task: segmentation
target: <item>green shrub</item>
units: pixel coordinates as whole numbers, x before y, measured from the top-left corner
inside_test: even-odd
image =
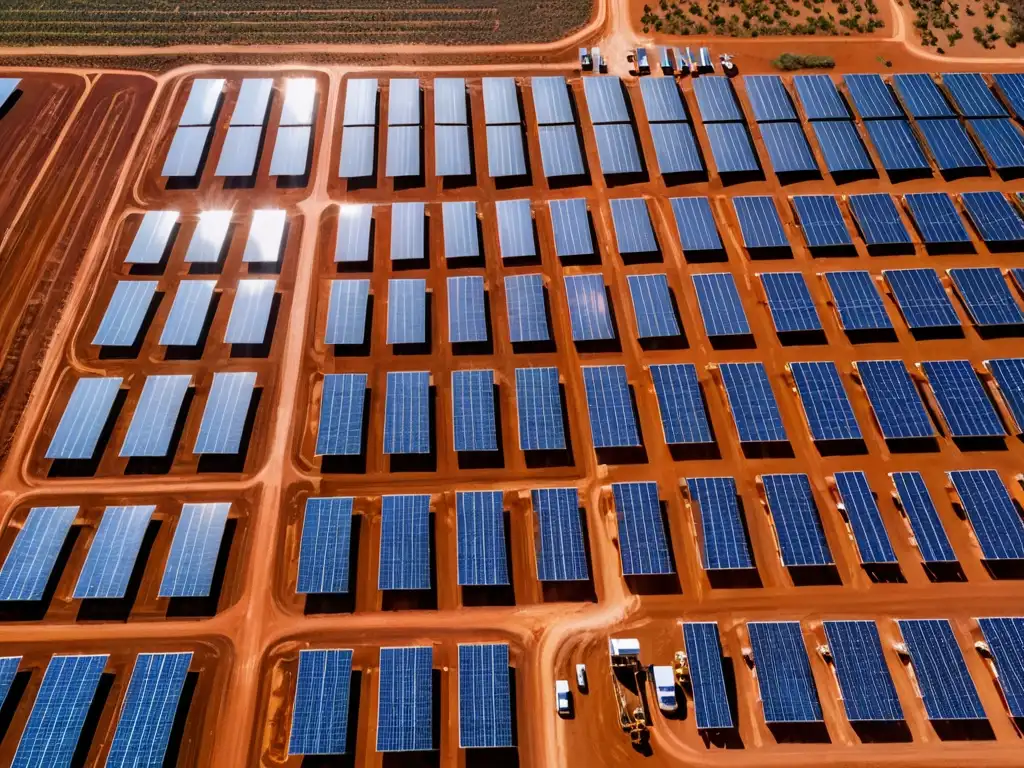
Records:
[[[833,58],[828,56],[810,55],[805,55],[789,53],[785,53],[771,62],[774,68],[784,71],[792,71],[807,68],[832,68],[836,65]]]

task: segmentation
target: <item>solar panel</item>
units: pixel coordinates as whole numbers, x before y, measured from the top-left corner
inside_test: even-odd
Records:
[[[754,567],[738,502],[739,498],[734,477],[692,477],[685,480],[691,504],[696,505],[702,537],[702,565],[708,571],[747,569]]]
[[[332,280],[327,313],[327,321],[324,341],[328,344],[343,345],[356,345],[364,343],[365,337],[369,288],[369,280],[360,279],[356,280]]]
[[[717,230],[714,217],[707,197],[682,197],[670,199],[679,238],[684,251],[723,251],[723,245]]]
[[[683,637],[693,695],[696,725],[699,730],[718,729],[729,729],[734,727],[722,667],[722,653],[717,622],[685,622],[683,626]]]
[[[224,247],[231,226],[232,210],[211,210],[199,212],[197,225],[194,231],[185,256],[185,263],[215,263],[219,262],[224,252]]]
[[[345,649],[301,649],[299,659],[287,755],[334,755],[346,753],[353,651]]]
[[[513,746],[508,645],[504,644],[459,644],[459,746],[465,749]]]
[[[742,196],[731,199],[739,222],[744,244],[748,249],[767,248],[787,248],[789,243],[773,198],[769,196]]]
[[[729,404],[741,443],[786,442],[788,438],[764,365],[759,362],[745,363],[723,363],[719,367]]]
[[[277,263],[280,258],[284,242],[284,237],[287,224],[287,216],[286,211],[279,209],[261,209],[253,211],[251,223],[242,259],[243,263]]]
[[[773,169],[777,174],[794,173],[812,173],[817,171],[818,167],[800,122],[788,122],[763,123],[759,124],[759,129]]]
[[[692,275],[692,279],[697,296],[701,314],[707,335],[711,338],[723,336],[745,336],[750,334],[750,327],[746,317],[734,278],[731,273],[702,273]]]
[[[1024,115],[1024,73],[1001,73],[993,75],[994,85],[1015,116],[1019,119]]]
[[[679,336],[681,332],[666,274],[654,274],[652,275],[628,275],[628,280],[638,332],[640,338],[659,338]]]
[[[186,503],[182,507],[171,544],[170,551],[159,590],[159,597],[205,597],[210,595],[213,579],[231,504],[223,503]]]
[[[509,259],[535,257],[537,255],[533,221],[529,200],[522,199],[518,200],[498,201],[496,205],[500,251],[503,259]]]
[[[314,115],[317,99],[316,78],[306,77],[308,78],[287,78],[284,82],[285,97],[282,107],[280,121],[280,126],[310,126],[314,120]]]
[[[922,120],[918,122],[918,128],[923,136],[930,152],[940,171],[952,170],[985,168],[985,162],[972,143],[960,121],[955,118]]]
[[[936,84],[931,75],[920,73],[914,74],[898,74],[893,77],[893,84],[899,96],[910,115],[915,118],[932,118],[955,117],[955,114]]]
[[[504,282],[510,335],[511,343],[547,341],[550,337],[545,306],[543,276],[539,274],[507,276]]]
[[[422,344],[427,341],[426,330],[426,281],[420,277],[413,279],[389,279],[387,309],[388,307],[387,344]]]
[[[241,279],[238,284],[224,336],[224,342],[230,344],[263,344],[267,336],[269,322],[276,294],[276,279]]]
[[[324,378],[315,454],[331,456],[356,456],[361,455],[367,374],[326,374]]]
[[[457,539],[458,553],[458,586],[493,586],[509,584],[502,491],[456,492]]]
[[[127,768],[131,766],[158,766],[164,763],[174,721],[192,657],[192,652],[174,653],[144,653],[137,656],[106,764],[110,768]]]
[[[873,621],[824,621],[823,626],[842,695],[844,708],[850,722],[873,722],[902,721],[904,717],[898,696],[885,660],[877,627]]]
[[[201,340],[216,286],[216,280],[184,280],[180,282],[158,343],[167,346],[196,346]]]
[[[200,173],[200,164],[203,159],[211,133],[211,126],[198,126],[190,127],[182,126],[176,130],[166,156],[161,172],[161,177],[176,178],[194,178]]]
[[[982,148],[990,163],[997,171],[1018,170],[1024,167],[1024,139],[1019,128],[1008,118],[969,119],[968,125],[981,144]]]
[[[197,454],[223,454],[234,455],[240,453],[245,426],[257,380],[256,372],[215,372],[193,452]]]
[[[641,445],[639,430],[634,414],[630,390],[624,366],[618,365],[603,366],[583,366],[583,373],[593,444],[596,449],[619,447],[633,447]]]
[[[0,108],[4,107],[12,95],[16,92],[21,81],[21,78],[0,78]]]
[[[966,192],[961,194],[961,200],[971,221],[986,243],[1016,243],[1024,241],[1024,220],[1015,208],[1002,193],[994,191]]]
[[[74,459],[88,459],[94,456],[100,438],[120,389],[122,377],[92,377],[79,379],[76,383],[45,454],[45,458],[57,460]]]
[[[566,446],[558,369],[554,367],[539,368],[517,368],[515,373],[520,449],[524,451],[549,450],[564,450]]]
[[[120,457],[162,457],[168,454],[182,404],[193,379],[190,374],[173,375],[154,375],[146,377],[139,400],[119,453]]]
[[[374,176],[377,151],[376,143],[377,139],[376,126],[348,126],[343,129],[338,174],[340,178],[359,178]]]
[[[691,364],[666,364],[649,366],[656,391],[666,443],[670,445],[705,443],[713,442],[695,367]]]
[[[673,78],[640,78],[640,85],[641,94],[648,123],[675,122],[683,122],[689,119],[680,92]]]
[[[348,78],[346,82],[346,90],[343,123],[344,127],[353,126],[371,126],[377,123],[377,108],[378,82],[376,78]]]
[[[457,452],[466,451],[498,451],[495,422],[494,385],[493,369],[453,371],[451,375],[452,389],[454,447]]]
[[[421,99],[420,84],[418,78],[390,78],[389,83],[388,108],[388,126],[417,126],[421,124],[421,110],[420,103]]]
[[[461,77],[438,77],[433,80],[435,115],[435,124],[452,124],[461,125],[467,123],[467,96],[465,79]]]
[[[926,619],[914,620],[902,619],[897,622],[908,650],[920,693],[930,720],[985,720],[985,714],[949,621],[944,619]]]
[[[931,496],[919,472],[899,472],[891,474],[900,506],[910,524],[914,539],[925,563],[955,562],[957,558],[951,546]]]
[[[564,278],[566,294],[570,316],[573,340],[579,342],[614,339],[616,334],[612,321],[603,276],[599,274],[587,274],[583,275],[569,275]]]
[[[1002,423],[969,360],[925,361],[919,364],[927,376],[940,410],[952,437],[1002,437],[1005,433]]]
[[[947,473],[973,529],[985,560],[1024,560],[1024,525],[1017,507],[996,471],[989,469],[953,471]]]
[[[229,126],[262,126],[265,121],[269,104],[273,89],[273,78],[245,78],[242,82]]]
[[[850,524],[862,564],[886,564],[897,563],[897,558],[893,550],[874,495],[863,472],[836,472],[834,479],[841,501],[841,505]]]
[[[166,252],[172,235],[178,224],[179,213],[175,211],[149,211],[144,214],[135,235],[125,260],[126,264],[146,264],[153,265],[160,264]]]
[[[269,176],[302,176],[309,171],[309,153],[312,137],[312,127],[308,125],[302,126],[282,126],[277,133],[269,171]]]
[[[688,123],[674,122],[672,123],[650,123],[650,129],[654,143],[656,159],[660,174],[701,173],[705,169],[692,126]],[[662,81],[643,79],[641,83]]]
[[[836,198],[830,195],[800,195],[792,197],[792,201],[809,248],[830,247],[852,247],[852,240]]]
[[[618,251],[623,255],[657,253],[658,247],[646,202],[643,198],[610,199],[610,204]]]
[[[892,324],[870,272],[865,271],[839,271],[824,273],[843,329],[847,331],[858,331],[892,329]]]
[[[403,371],[387,373],[384,434],[384,454],[429,454],[431,445],[430,424],[431,417],[429,398],[430,372]]]
[[[50,660],[11,764],[12,768],[55,768],[71,765],[108,658],[104,655],[55,655]]]
[[[915,384],[902,360],[857,361],[854,366],[866,392],[883,437],[887,440],[931,438],[936,433]]]
[[[372,216],[373,208],[372,204],[343,204],[338,206],[338,230],[334,258],[334,262],[345,263],[366,262],[370,261],[370,241],[373,222]]]
[[[225,80],[221,78],[196,78],[192,82],[186,103],[178,122],[178,126],[209,126],[212,122],[222,95]],[[2,106],[4,99],[0,99],[0,106]]]
[[[433,697],[432,686],[432,648],[428,646],[415,647],[385,647],[380,649],[380,672],[376,748],[378,752],[426,751],[433,749],[432,726]]]
[[[1013,420],[1016,434],[1024,433],[1024,358],[1007,358],[1001,359],[985,360],[984,365],[991,373],[998,387],[999,392]]]
[[[797,75],[793,79],[804,113],[809,120],[847,120],[850,115],[845,103],[829,75]]]
[[[486,304],[484,280],[483,276],[461,276],[447,278],[448,294],[449,342],[454,343],[486,342],[488,338],[488,329],[486,315]]]
[[[657,483],[653,482],[612,483],[618,526],[618,545],[624,576],[670,574],[675,572],[672,561],[662,516]]]
[[[445,253],[446,259],[469,258],[475,258],[480,256],[480,247],[478,233],[478,223],[475,202],[468,201],[464,202],[442,202],[442,213]]]
[[[435,125],[435,175],[440,178],[472,175],[472,163],[468,125]]]
[[[421,134],[421,128],[417,125],[390,125],[387,132],[387,148],[385,164],[385,172],[387,177],[418,177],[422,171],[420,152]]]
[[[855,107],[861,118],[866,121],[878,118],[902,118],[904,114],[895,99],[891,91],[880,75],[874,74],[845,74],[843,79]]]
[[[861,440],[862,434],[835,363],[830,361],[816,362],[795,362],[788,365],[796,387],[812,438],[817,442],[837,440]]]
[[[300,546],[296,591],[300,594],[345,594],[349,592],[349,581],[353,501],[352,497],[309,497],[305,503]]]
[[[143,506],[110,506],[106,508],[90,547],[73,595],[74,599],[111,599],[124,597],[146,532],[156,505]]]
[[[5,701],[11,686],[17,674],[22,657],[20,656],[13,656],[9,657],[0,657],[0,703]]]
[[[533,102],[537,120],[539,126],[568,123],[574,123],[574,117],[568,94],[568,88],[565,78],[561,76],[535,76],[530,79]]]
[[[586,581],[588,577],[585,547],[580,517],[580,509],[577,488],[549,488],[531,490],[531,501],[536,518],[537,552],[537,573],[539,581]]]
[[[693,90],[696,97],[702,121],[706,124],[715,122],[744,121],[744,115],[738,103],[732,86],[727,77],[723,76],[709,76],[693,80]]]
[[[214,174],[219,177],[252,177],[257,170],[256,165],[262,142],[263,134],[263,126],[231,126],[228,130]]]
[[[391,246],[390,255],[391,261],[412,260],[420,261],[425,259],[427,255],[425,248],[426,229],[425,204],[420,201],[410,203],[394,203],[391,208]]]
[[[486,125],[488,172],[492,178],[502,178],[527,175],[527,167],[523,144],[522,128],[520,124],[511,125]],[[468,165],[468,143],[467,145],[467,167]]]
[[[787,333],[821,331],[822,327],[812,297],[801,273],[797,272],[763,273],[759,274],[767,299],[774,326],[778,333]]]
[[[1024,663],[1024,618],[996,617],[994,618],[981,618],[977,620],[995,663],[996,678],[1002,691],[1007,710],[1014,719],[1024,716],[1024,679],[1022,673]]]
[[[768,724],[779,723],[822,722],[822,713],[799,622],[748,622],[747,627],[752,647],[759,691],[765,720]]]
[[[585,96],[591,121],[595,125],[603,123],[626,123],[630,120],[624,97],[621,81],[617,75],[593,75],[582,78]]]
[[[977,73],[946,73],[941,76],[942,82],[952,99],[954,105],[963,117],[972,118],[997,117],[1007,117],[1007,112],[992,93],[981,74]]]
[[[380,559],[378,582],[378,590],[414,590],[431,589],[430,538],[430,495],[418,495],[385,495],[382,501]]]
[[[883,270],[882,274],[888,284],[908,326],[912,329],[935,328],[959,326],[959,319],[936,271],[928,268]]]
[[[904,119],[891,119],[887,120],[871,120],[864,123],[867,133],[879,156],[883,168],[888,171],[930,171],[930,166],[921,146],[908,121]]]
[[[824,156],[827,169],[831,173],[865,172],[872,170],[873,166],[854,124],[847,121],[825,121],[811,123],[812,130]]]
[[[594,125],[594,130],[601,169],[605,175],[628,174],[640,173],[643,169],[632,125],[628,123]]]
[[[55,564],[79,509],[76,505],[61,507],[33,507],[17,534],[0,572],[0,601],[36,601],[42,599]]]
[[[778,540],[782,564],[787,567],[816,566],[830,565],[834,562],[823,529],[808,477],[804,474],[770,474],[761,476],[768,508],[773,520]]]
[[[114,347],[130,347],[135,343],[157,291],[158,281],[118,281],[92,342],[94,345]]]
[[[799,120],[789,95],[780,77],[776,75],[749,75],[742,78],[750,101],[754,117],[757,122],[788,121]]]
[[[755,173],[761,169],[746,125],[740,122],[731,123],[705,123],[705,130],[711,145],[712,154],[719,173]]]
[[[482,82],[484,105],[485,121],[487,125],[506,124],[517,124],[521,122],[516,82],[514,77],[483,77]]]
[[[895,203],[888,193],[870,193],[866,194],[851,195],[847,198],[855,221],[862,237],[868,246],[897,245],[909,245],[912,241],[902,221]]]

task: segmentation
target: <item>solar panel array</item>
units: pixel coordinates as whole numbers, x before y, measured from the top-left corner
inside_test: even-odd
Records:
[[[547,488],[531,490],[532,505],[535,517],[536,537],[537,576],[540,581],[583,581],[588,579],[587,559],[580,515],[580,506],[577,488]]]
[[[288,748],[288,755],[344,755],[348,750],[347,738],[353,651],[345,649],[300,649]]]
[[[303,518],[296,591],[301,594],[347,593],[349,588],[349,569],[353,508],[353,499],[344,497],[311,497],[306,500]]]
[[[719,174],[754,174],[760,172],[760,165],[747,127],[731,81],[726,76],[705,76],[694,81],[693,89],[715,163]]]
[[[930,720],[962,720],[985,719],[984,711],[949,622],[943,619],[904,619],[897,622],[907,648],[926,711]]]
[[[507,644],[459,644],[458,649],[459,707],[459,745],[463,748],[507,748],[513,746],[509,650]]]
[[[822,720],[821,708],[803,640],[800,624],[796,622],[747,622],[747,629],[751,643],[765,723],[785,723],[818,722]]]
[[[661,575],[673,573],[674,569],[662,515],[657,483],[651,482],[632,482],[628,483],[613,483],[612,487],[618,523],[619,548],[623,574],[627,576],[644,575]]]
[[[807,474],[772,474],[761,476],[767,506],[773,520],[783,564],[787,567],[818,566],[830,565],[833,560]]]
[[[699,477],[686,478],[685,482],[691,505],[695,507],[702,533],[702,563],[706,570],[735,570],[750,569],[754,566],[739,505],[739,497],[735,480],[731,477]]]
[[[483,77],[482,83],[486,129],[489,175],[493,178],[499,178],[523,176],[527,173],[523,136],[522,118],[519,107],[517,84],[514,77]]]
[[[380,649],[380,668],[376,747],[378,752],[426,751],[433,748],[432,725],[432,675],[433,655],[431,646],[415,647],[385,647]]]
[[[317,97],[316,80],[312,78],[287,78],[284,84],[285,94],[269,172],[271,176],[300,177],[308,173],[310,162],[309,153],[311,146],[316,114]]]
[[[689,114],[675,80],[671,78],[641,78],[640,83],[642,100],[653,140],[658,167],[663,176],[671,177],[683,174],[700,174],[705,171],[692,124],[689,119]]]
[[[388,495],[383,497],[381,519],[380,564],[378,579],[378,590],[410,590],[429,589],[431,585],[430,546],[429,530],[430,524],[430,496],[426,494],[414,495]]]
[[[458,585],[463,586],[485,586],[508,585],[509,579],[502,495],[500,491],[472,491],[456,493],[456,517],[458,560]]]
[[[192,81],[188,97],[163,165],[161,173],[162,177],[182,177],[191,178],[201,174],[200,164],[213,129],[213,123],[221,105],[225,79],[197,78]]]
[[[722,651],[716,622],[688,622],[683,624],[683,636],[694,700],[697,729],[726,729],[734,726],[730,708],[722,664]]]
[[[747,95],[773,167],[777,174],[817,173],[817,166],[790,96],[781,78],[776,75],[744,76]]]
[[[538,127],[543,173],[548,178],[584,176],[585,169],[574,110],[570,102],[569,87],[563,76],[533,76],[531,80],[531,89]]]
[[[390,78],[388,88],[388,117],[387,148],[385,164],[385,176],[390,177],[418,177],[422,172],[421,146],[422,142],[422,115],[421,102],[422,96],[419,78]]]

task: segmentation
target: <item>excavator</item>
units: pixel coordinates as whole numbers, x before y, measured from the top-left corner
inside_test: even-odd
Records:
[[[642,694],[642,683],[640,677],[642,669],[638,655],[618,653],[613,646],[611,657],[611,668],[612,684],[617,706],[620,724],[624,732],[628,733],[632,744],[636,747],[642,747],[649,740],[649,719],[646,711]],[[623,689],[623,685],[619,678],[619,674],[632,675],[638,696],[638,705],[630,711]]]

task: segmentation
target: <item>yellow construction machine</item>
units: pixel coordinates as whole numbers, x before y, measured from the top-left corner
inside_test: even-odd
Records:
[[[617,706],[620,724],[624,732],[628,733],[632,744],[637,747],[645,745],[649,738],[649,719],[645,708],[642,677],[643,668],[640,662],[637,644],[635,653],[629,646],[630,641],[621,641],[611,640],[610,645],[611,669],[612,684]],[[631,711],[627,702],[622,677],[632,678],[637,704]]]

